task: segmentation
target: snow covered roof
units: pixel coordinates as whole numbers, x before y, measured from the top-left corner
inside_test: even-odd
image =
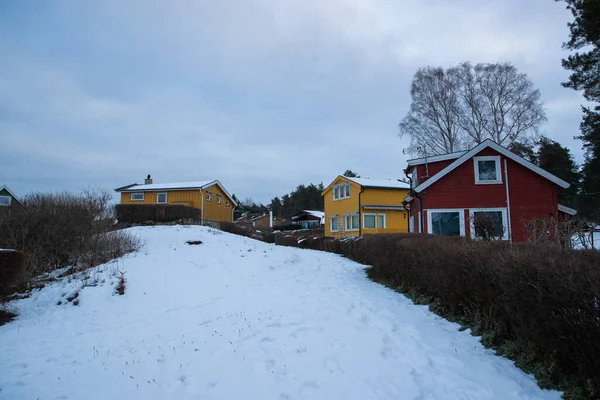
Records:
[[[210,181],[203,181],[185,182],[169,183],[149,184],[145,184],[135,185],[116,190],[125,192],[130,191],[148,191],[161,190],[172,189],[170,190],[179,189],[200,189],[213,184],[219,181],[214,180]]]
[[[345,178],[354,182],[364,187],[377,188],[403,189],[409,189],[409,187],[406,183],[391,179],[384,180],[380,179],[355,178],[353,177],[345,177]]]
[[[238,205],[237,203],[229,193],[218,180],[205,181],[180,182],[172,183],[142,184],[129,185],[114,190],[117,192],[130,192],[149,191],[172,190],[204,189],[205,188],[214,185],[218,185],[223,192],[229,197],[234,206]]]
[[[293,217],[292,215],[292,220],[294,220],[301,216],[306,214],[311,215],[315,217],[320,218],[322,224],[323,222],[324,224],[325,214],[325,213],[321,211],[309,210],[302,210],[294,215]]]

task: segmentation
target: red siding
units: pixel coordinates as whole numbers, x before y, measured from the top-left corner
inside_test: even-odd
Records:
[[[479,185],[475,184],[473,159],[468,160],[444,177],[422,192],[423,204],[424,209],[440,209],[499,208],[507,207],[504,165],[504,160],[507,159],[510,205],[510,219],[513,241],[518,242],[525,241],[525,222],[537,218],[544,218],[557,213],[557,186],[534,172],[511,160],[501,155],[502,184]],[[420,209],[419,201],[416,197],[411,203],[411,213],[415,220],[415,226],[418,227],[417,213]],[[492,155],[500,155],[493,150],[488,148],[481,151],[477,156]],[[465,234],[470,235],[468,216],[465,220]],[[432,171],[441,169],[436,165],[430,164],[429,170],[432,177]],[[427,232],[427,218],[425,214],[424,219],[424,232]],[[433,164],[451,163],[450,162],[439,162]]]
[[[418,182],[420,184],[436,174],[451,163],[455,161],[453,158],[452,160],[440,161],[432,163],[428,163],[427,166],[424,164],[416,166],[417,170]]]

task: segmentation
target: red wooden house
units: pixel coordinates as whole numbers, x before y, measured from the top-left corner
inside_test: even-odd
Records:
[[[409,160],[405,171],[411,182],[411,190],[405,200],[410,206],[409,228],[411,232],[421,232],[445,235],[459,235],[477,237],[473,222],[479,217],[485,217],[494,222],[499,238],[521,243],[526,240],[526,225],[529,221],[561,215],[574,215],[577,211],[558,204],[557,194],[559,190],[569,188],[568,183],[490,140],[486,140],[469,151],[440,155]]]

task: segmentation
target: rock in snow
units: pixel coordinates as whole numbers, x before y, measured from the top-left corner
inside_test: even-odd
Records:
[[[389,289],[367,280],[363,266],[333,254],[271,245],[197,226],[129,228],[147,242],[144,249],[98,268],[88,274],[97,286],[86,286],[85,278],[57,281],[27,298],[9,304],[20,314],[15,321],[0,327],[0,399],[261,399],[559,399],[560,392],[541,390],[532,377],[515,368],[511,361],[496,356],[467,331],[459,333],[457,324],[448,322]],[[125,272],[126,290],[123,296],[114,295],[121,270]],[[78,291],[78,306],[64,300]],[[188,246],[185,241],[202,240],[202,246]]]

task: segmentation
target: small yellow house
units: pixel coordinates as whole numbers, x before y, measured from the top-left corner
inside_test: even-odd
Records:
[[[325,237],[335,237],[381,233],[399,233],[408,232],[408,212],[401,203],[408,194],[410,188],[405,183],[393,180],[376,180],[338,176],[332,183],[328,185],[322,193],[324,197],[325,223]]]
[[[232,222],[234,209],[237,204],[233,198],[218,180],[209,181],[189,182],[155,184],[149,175],[143,185],[134,184],[115,189],[121,195],[120,204],[174,204],[191,206],[200,209],[203,221],[224,222]]]

